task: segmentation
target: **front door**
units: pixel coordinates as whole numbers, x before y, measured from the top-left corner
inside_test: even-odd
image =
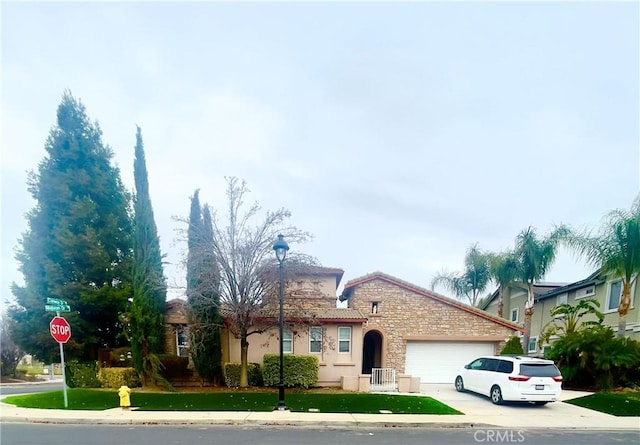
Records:
[[[381,354],[382,356],[382,335],[377,331],[370,331],[365,334],[363,344],[362,374],[371,374],[372,368],[378,368],[382,367]]]

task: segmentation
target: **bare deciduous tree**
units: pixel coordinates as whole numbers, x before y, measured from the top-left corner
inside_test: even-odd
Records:
[[[10,321],[5,317],[0,318],[0,355],[1,365],[0,370],[1,375],[15,377],[18,363],[24,354],[20,348],[13,340],[11,336],[11,328]]]
[[[189,299],[201,306],[219,305],[220,313],[225,320],[228,329],[241,343],[241,368],[240,387],[248,386],[247,370],[248,340],[251,335],[265,332],[278,322],[272,315],[278,290],[277,260],[272,248],[278,234],[282,234],[291,245],[297,245],[310,239],[312,235],[286,223],[292,214],[284,208],[274,211],[267,211],[261,218],[261,208],[256,202],[245,211],[243,198],[249,191],[245,181],[227,177],[228,210],[224,221],[214,212],[211,220],[213,231],[212,241],[203,241],[211,237],[195,237],[201,242],[190,246],[190,255],[215,258],[215,263],[199,274],[198,282],[190,286]],[[286,278],[301,273],[310,265],[315,265],[315,261],[307,255],[290,252],[286,260]],[[306,316],[300,315],[296,319],[303,320]]]

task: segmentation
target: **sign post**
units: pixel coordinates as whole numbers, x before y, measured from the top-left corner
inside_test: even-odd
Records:
[[[64,407],[68,409],[68,402],[65,365],[63,344],[67,342],[71,336],[71,331],[69,323],[64,318],[60,316],[60,312],[70,312],[70,307],[65,301],[49,298],[47,298],[47,304],[44,306],[46,311],[56,312],[56,316],[50,321],[50,333],[54,339],[59,343],[61,361],[64,401]]]

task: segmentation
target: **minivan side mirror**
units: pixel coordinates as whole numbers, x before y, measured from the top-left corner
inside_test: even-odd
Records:
[[[470,368],[470,364],[466,364],[464,367],[465,369],[469,369]]]

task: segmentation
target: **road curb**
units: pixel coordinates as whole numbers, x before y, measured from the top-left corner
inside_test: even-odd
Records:
[[[103,419],[71,418],[66,419],[54,418],[8,417],[2,416],[0,420],[3,423],[63,424],[78,425],[92,424],[99,425],[136,425],[140,426],[159,425],[173,426],[177,425],[192,426],[202,425],[229,426],[245,426],[268,427],[272,426],[309,427],[354,428],[414,428],[437,429],[456,429],[501,428],[495,425],[464,422],[455,423],[439,422],[391,422],[381,421],[367,422],[345,421],[311,421],[279,420],[246,419],[241,421],[225,419]]]

